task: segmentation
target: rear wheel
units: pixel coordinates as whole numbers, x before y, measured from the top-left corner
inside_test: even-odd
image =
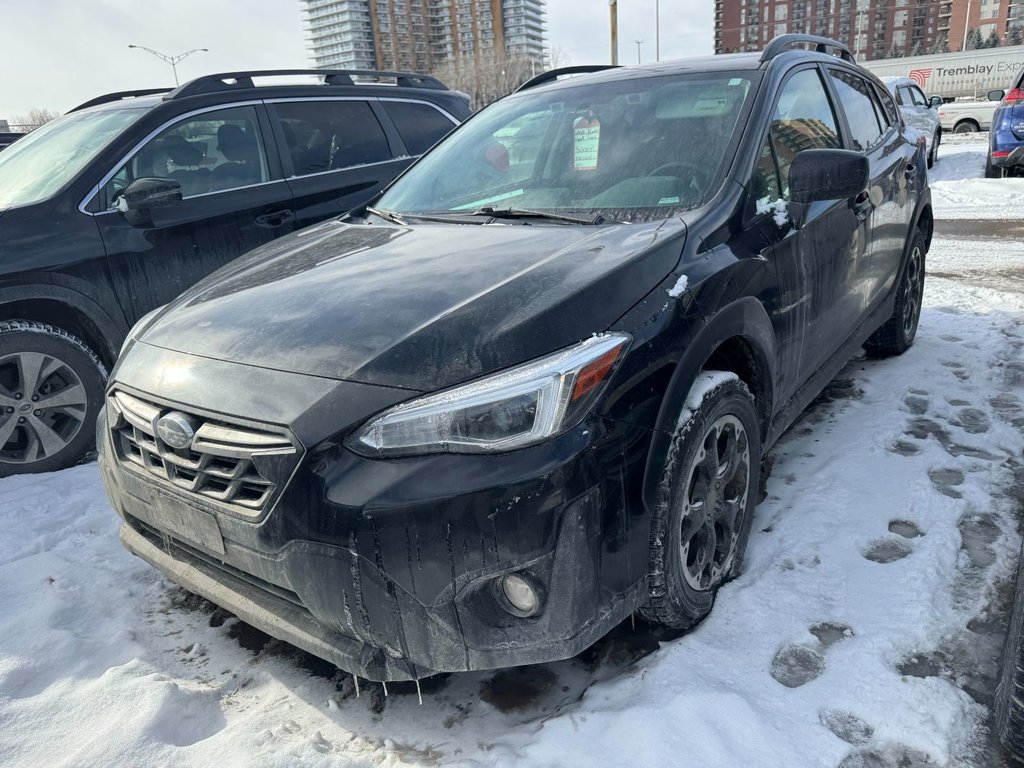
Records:
[[[747,544],[757,498],[761,455],[760,433],[754,400],[746,386],[734,377],[724,379],[704,394],[699,403],[692,403],[693,391],[685,404],[690,416],[675,433],[662,476],[658,502],[652,520],[648,576],[648,603],[640,609],[647,619],[679,630],[698,624],[711,610],[718,588],[737,572]],[[703,372],[718,378],[728,375],[717,372]]]
[[[106,372],[97,357],[80,339],[58,328],[30,321],[0,321],[0,476],[57,470],[73,465],[82,459],[94,444],[95,421],[102,403]]]
[[[953,132],[957,134],[970,133],[978,132],[980,128],[977,122],[970,120],[962,120],[954,126]]]
[[[925,273],[925,240],[920,230],[915,230],[903,271],[900,276],[892,314],[888,320],[872,334],[864,345],[867,351],[877,356],[889,356],[903,354],[913,343],[919,323],[923,296]]]
[[[1004,169],[994,166],[991,161],[991,156],[989,156],[986,161],[985,172],[985,178],[1003,178],[1006,174]]]

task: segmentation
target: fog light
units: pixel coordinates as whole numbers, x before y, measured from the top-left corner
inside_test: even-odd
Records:
[[[510,574],[503,577],[501,581],[502,592],[510,607],[520,614],[526,616],[533,615],[539,607],[539,597],[537,592],[525,578],[514,574]]]

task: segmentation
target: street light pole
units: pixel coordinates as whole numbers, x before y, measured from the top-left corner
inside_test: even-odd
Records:
[[[655,0],[655,11],[656,33],[656,61],[660,62],[660,0]]]
[[[645,41],[637,39],[635,42],[637,46],[637,54],[638,64],[642,63],[641,62],[641,57],[640,46]]]
[[[614,67],[618,65],[618,36],[617,13],[617,0],[609,0],[610,24],[610,31],[611,63]]]
[[[129,44],[127,48],[144,50],[159,58],[172,66],[176,87],[179,83],[176,69],[176,65],[192,54],[198,52],[208,52],[207,48],[196,48],[177,55],[168,55],[147,47]]]

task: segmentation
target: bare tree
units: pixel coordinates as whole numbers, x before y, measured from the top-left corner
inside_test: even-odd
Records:
[[[491,49],[472,56],[464,56],[450,60],[430,73],[439,78],[451,88],[469,94],[473,110],[479,109],[511,92],[524,82],[545,69],[544,62],[526,55]]]
[[[60,112],[53,110],[42,108],[32,108],[27,115],[14,115],[9,121],[12,128],[23,130],[27,132],[37,129],[48,122],[61,116]]]

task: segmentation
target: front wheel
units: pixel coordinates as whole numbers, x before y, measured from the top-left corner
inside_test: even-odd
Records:
[[[937,154],[940,141],[940,132],[937,130],[932,138],[927,159],[927,167],[932,168],[937,160]]]
[[[865,349],[872,354],[881,357],[903,354],[913,343],[919,322],[922,307],[925,272],[925,240],[920,230],[915,230],[903,271],[899,278],[893,311],[889,319],[872,334],[864,345]]]
[[[37,322],[16,320],[0,322],[0,477],[18,474],[53,471],[71,466],[81,460],[94,444],[95,421],[102,404],[106,373],[98,358],[81,340],[61,329]]]
[[[717,589],[737,572],[749,537],[757,495],[761,456],[760,430],[754,400],[746,386],[732,374],[704,371],[686,401],[688,417],[675,433],[661,480],[658,500],[652,521],[648,575],[648,601],[640,610],[647,619],[675,629],[686,629],[700,622],[711,610]],[[698,391],[705,391],[698,403],[693,402]]]

